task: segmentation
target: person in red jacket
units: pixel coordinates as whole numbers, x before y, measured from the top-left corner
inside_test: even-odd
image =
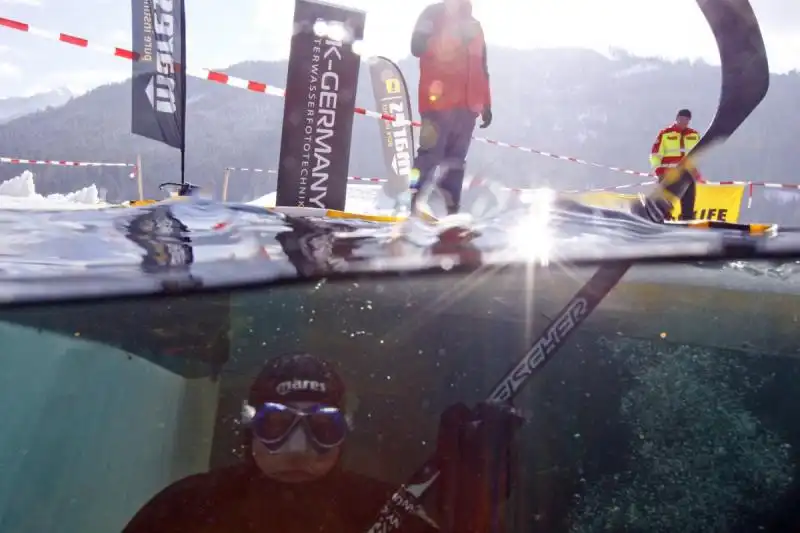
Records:
[[[697,131],[689,126],[692,117],[691,110],[681,108],[678,112],[674,123],[664,129],[660,130],[651,148],[650,159],[651,166],[660,182],[669,168],[677,167],[680,162],[694,147],[699,141],[700,135]],[[696,182],[702,182],[702,177],[695,172],[686,192],[681,198],[681,220],[690,220],[694,219],[694,210],[696,194]]]
[[[422,121],[419,147],[415,163],[418,178],[412,198],[412,207],[417,203],[418,193],[432,179],[437,167],[441,173],[437,183],[445,198],[448,214],[459,212],[466,160],[477,116],[482,118],[481,128],[488,127],[492,122],[491,99],[486,48],[482,27],[472,14],[471,0],[444,0],[426,8],[419,16],[411,40],[411,53],[420,60],[419,109]]]

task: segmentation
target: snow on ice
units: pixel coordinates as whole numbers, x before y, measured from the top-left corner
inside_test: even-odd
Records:
[[[97,209],[112,205],[101,200],[98,189],[94,184],[67,194],[53,194],[44,196],[37,193],[33,174],[26,170],[21,175],[4,182],[0,183],[0,209],[43,210],[64,210]]]
[[[66,210],[99,209],[116,205],[102,201],[98,188],[94,184],[67,194],[40,195],[36,190],[34,174],[26,170],[19,176],[0,183],[0,209],[41,210]],[[391,214],[395,206],[394,201],[385,195],[380,185],[362,184],[353,184],[348,187],[346,210],[352,212],[370,214]],[[249,202],[247,204],[268,207],[275,207],[276,192],[273,192]]]

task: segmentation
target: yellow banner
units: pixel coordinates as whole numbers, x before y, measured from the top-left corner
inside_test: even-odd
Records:
[[[580,193],[573,195],[578,202],[588,205],[605,209],[624,210],[628,210],[630,205],[631,201],[637,199],[637,195],[631,194],[625,194],[604,191],[600,192],[592,192]]]
[[[712,185],[698,184],[693,220],[707,220],[733,222],[737,222],[739,217],[741,203],[745,189],[745,185]],[[673,219],[678,220],[681,213],[680,205],[674,204],[672,213]]]
[[[737,222],[740,214],[740,207],[745,189],[745,185],[727,185],[721,186],[715,185],[697,184],[694,220],[707,220],[733,222]],[[638,195],[630,194],[622,194],[610,192],[588,192],[574,195],[577,200],[588,205],[609,209],[627,209],[630,201],[636,199]],[[671,215],[674,220],[678,219],[681,213],[680,205],[675,203]]]

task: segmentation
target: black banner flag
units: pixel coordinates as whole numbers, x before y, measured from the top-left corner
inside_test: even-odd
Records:
[[[184,151],[185,145],[186,58],[185,35],[185,16],[183,0],[132,0],[132,31],[133,41],[132,50],[137,54],[132,66],[132,116],[131,129],[132,133],[155,140]]]
[[[344,210],[345,204],[351,140],[360,58],[352,49],[353,42],[363,39],[366,14],[362,11],[313,0],[295,0],[294,27],[288,69],[276,201],[277,206],[313,207]]]
[[[410,122],[413,121],[411,102],[406,82],[398,66],[387,58],[378,56],[370,59],[370,70],[374,96],[378,110],[383,113],[395,116],[398,121],[378,121],[388,180],[383,187],[387,196],[395,199],[408,192],[414,160],[414,137],[413,128]]]

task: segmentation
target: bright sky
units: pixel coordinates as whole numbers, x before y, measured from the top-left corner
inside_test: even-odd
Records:
[[[656,2],[645,0],[473,0],[476,16],[483,23],[488,43],[518,48],[556,47],[563,46],[591,48],[603,52],[611,48],[623,48],[635,54],[671,58],[701,58],[718,65],[718,57],[713,38],[695,0]],[[187,2],[188,61],[195,67],[220,68],[243,60],[284,58],[288,56],[294,0],[191,0]],[[82,92],[105,83],[122,80],[130,75],[130,65],[124,60],[0,28],[0,97],[25,95],[60,87]],[[130,0],[0,0],[0,17],[12,18],[46,30],[75,34],[101,44],[130,48]],[[411,30],[418,14],[432,0],[337,0],[342,4],[367,10],[365,41],[368,51],[398,59],[407,55]],[[800,4],[797,0],[750,0],[760,20],[770,57],[771,71],[782,72],[800,68]]]

